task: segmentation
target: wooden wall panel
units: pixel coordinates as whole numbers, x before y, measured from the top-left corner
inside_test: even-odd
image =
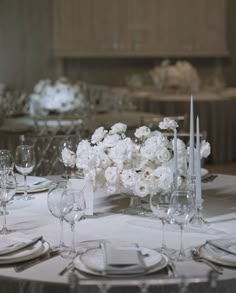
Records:
[[[52,53],[52,1],[22,0],[18,1],[12,0],[0,0],[0,82],[10,84],[16,88],[30,90],[35,83],[40,79],[53,75],[53,71],[54,59]]]

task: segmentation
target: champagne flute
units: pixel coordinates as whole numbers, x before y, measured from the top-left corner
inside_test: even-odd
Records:
[[[15,158],[15,167],[19,173],[21,173],[24,177],[24,199],[27,200],[34,198],[32,196],[28,196],[27,177],[27,175],[31,173],[33,170],[35,166],[36,162],[34,148],[32,145],[20,145],[16,147]]]
[[[62,194],[67,187],[67,182],[65,181],[58,181],[60,182],[56,182],[52,183],[49,189],[47,197],[47,202],[49,210],[53,216],[59,219],[60,221],[60,233],[59,248],[60,252],[63,252],[66,248],[66,246],[64,242],[63,233],[63,215],[61,209],[61,198]]]
[[[170,200],[171,192],[163,191],[165,190],[161,190],[158,192],[150,196],[150,207],[152,211],[157,218],[161,220],[162,226],[162,242],[161,247],[157,250],[167,255],[172,255],[175,251],[175,250],[168,248],[166,244],[165,235],[165,225],[167,221],[169,204]]]
[[[75,226],[76,222],[81,220],[84,216],[86,207],[85,202],[84,194],[83,190],[71,189],[66,188],[63,193],[61,199],[61,210],[65,221],[69,223],[71,228],[72,236],[71,243],[71,247],[66,256],[65,254],[64,257],[73,259],[76,255],[75,242]]]
[[[194,212],[194,207],[193,194],[188,190],[174,190],[171,196],[168,212],[168,217],[171,224],[177,224],[180,228],[180,248],[177,254],[178,255],[175,255],[174,259],[178,261],[183,261],[189,258],[187,256],[185,253],[183,243],[183,232],[184,226],[188,223]]]
[[[7,234],[11,232],[13,232],[7,228],[6,220],[7,208],[7,203],[13,198],[16,193],[16,179],[14,173],[12,169],[6,169],[5,180],[4,184],[4,188],[1,187],[0,199],[0,203],[3,208],[3,226],[1,232],[0,230],[0,234]],[[1,185],[3,184],[3,181],[1,181]]]

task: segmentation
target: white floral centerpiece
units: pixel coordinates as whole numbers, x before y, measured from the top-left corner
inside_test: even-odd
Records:
[[[65,164],[76,164],[77,168],[82,169],[86,178],[92,181],[95,186],[100,186],[105,187],[109,194],[122,193],[143,197],[153,194],[161,190],[170,191],[172,186],[174,167],[174,153],[173,138],[167,134],[174,131],[178,125],[176,121],[165,118],[159,125],[159,129],[166,131],[151,131],[147,126],[141,126],[135,131],[133,140],[126,136],[127,125],[121,123],[117,123],[107,130],[102,127],[98,128],[91,137],[91,141],[87,140],[83,140],[79,143],[76,154],[66,149],[62,151],[62,157]],[[178,171],[181,178],[187,178],[188,149],[182,140],[177,139],[178,161]],[[201,151],[202,156],[207,157],[210,152],[210,144],[202,140]]]
[[[36,84],[32,93],[29,98],[28,106],[28,110],[31,115],[47,115],[51,112],[62,113],[72,111],[84,105],[85,94],[84,91],[85,86],[82,82],[78,82],[72,85],[66,78],[61,78],[53,82],[49,79],[41,80]]]

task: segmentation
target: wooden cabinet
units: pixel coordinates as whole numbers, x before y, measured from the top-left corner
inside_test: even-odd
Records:
[[[223,56],[228,54],[226,39],[226,0],[180,0],[176,1],[170,0],[54,0],[54,54],[61,57],[149,57],[214,56]]]

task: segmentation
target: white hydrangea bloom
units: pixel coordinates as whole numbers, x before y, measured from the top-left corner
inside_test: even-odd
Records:
[[[211,149],[209,142],[207,142],[204,140],[202,140],[200,148],[200,154],[201,158],[206,158],[210,155]]]

